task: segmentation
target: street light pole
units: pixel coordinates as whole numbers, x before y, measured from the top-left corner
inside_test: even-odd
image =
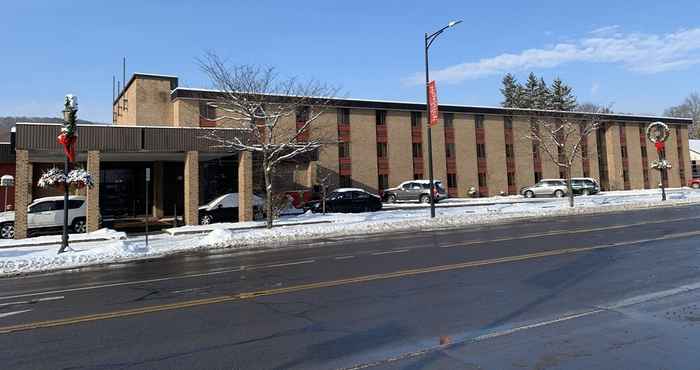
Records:
[[[435,190],[433,164],[432,145],[432,128],[429,121],[431,116],[430,103],[430,97],[429,86],[430,82],[429,75],[429,49],[435,39],[443,32],[447,29],[453,27],[463,21],[459,20],[457,21],[450,21],[448,25],[431,34],[425,33],[424,44],[425,61],[426,105],[427,120],[428,124],[427,130],[428,148],[428,168],[430,188],[430,217],[435,218]]]

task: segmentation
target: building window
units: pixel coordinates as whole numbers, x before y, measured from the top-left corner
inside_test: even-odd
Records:
[[[475,126],[477,129],[481,129],[484,128],[484,115],[475,115]]]
[[[338,108],[337,113],[337,123],[340,125],[349,125],[350,123],[350,109],[348,108]]]
[[[535,182],[537,183],[542,180],[542,173],[538,171],[535,171],[534,174]]]
[[[448,173],[447,176],[448,189],[449,188],[456,188],[457,186],[457,175],[452,173]]]
[[[453,123],[454,117],[453,113],[443,113],[443,117],[444,125],[445,128],[453,128]]]
[[[566,173],[565,171],[560,171],[559,174],[559,178],[562,179],[563,179],[567,178]]]
[[[513,120],[511,116],[504,116],[504,128],[507,129],[512,129],[513,127]]]
[[[512,159],[515,157],[514,152],[514,145],[512,144],[506,144],[505,148],[506,154],[506,158],[508,159]]]
[[[623,170],[623,180],[626,184],[627,183],[630,181],[629,175],[629,172],[627,170]]]
[[[422,144],[420,143],[414,143],[413,142],[412,147],[413,158],[421,158],[423,157]]]
[[[508,172],[507,175],[507,182],[508,186],[515,186],[515,173],[513,172]]]
[[[478,144],[476,145],[477,153],[477,158],[480,159],[485,159],[486,157],[486,153],[485,144]]]
[[[377,143],[377,157],[380,158],[387,158],[388,156],[388,152],[387,143]]]
[[[305,123],[309,120],[310,115],[310,111],[309,107],[299,107],[296,112],[296,122],[300,122]]]
[[[590,177],[590,173],[588,169],[583,169],[583,177],[586,178]]]
[[[641,153],[642,157],[647,157],[647,150],[646,146],[641,146]]]
[[[386,121],[387,111],[381,110],[377,110],[376,113],[376,125],[380,126],[381,125],[385,125],[386,123]]]
[[[411,125],[413,128],[417,128],[421,127],[422,113],[423,112],[411,112]]]
[[[622,159],[627,159],[628,155],[627,149],[626,146],[621,146],[621,151]]]
[[[216,117],[216,111],[215,107],[214,107],[209,104],[211,102],[200,100],[199,104],[200,114],[201,117],[207,119],[215,119]]]
[[[338,144],[338,150],[339,158],[350,158],[350,143],[344,142],[342,142]]]
[[[414,173],[414,180],[419,180],[423,179],[423,174],[421,173]]]
[[[446,146],[446,158],[456,158],[455,145],[454,143],[447,143]]]
[[[384,174],[380,175],[378,175],[378,186],[379,190],[383,190],[388,188],[389,187],[388,180],[388,175]]]
[[[341,175],[339,178],[339,186],[342,187],[351,187],[352,185],[352,181],[351,176],[345,175]]]
[[[486,173],[479,173],[478,176],[478,183],[479,187],[486,187],[487,181],[487,177]]]

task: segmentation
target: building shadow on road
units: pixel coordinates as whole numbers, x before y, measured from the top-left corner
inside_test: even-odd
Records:
[[[376,351],[393,342],[400,340],[405,339],[408,333],[406,329],[394,322],[388,322],[379,326],[365,330],[355,332],[333,339],[307,347],[306,351],[297,358],[276,367],[275,370],[284,370],[298,367],[303,368],[310,363],[316,362],[323,363],[327,361],[336,359],[353,354],[353,355],[360,354],[370,351]]]
[[[613,250],[597,250],[588,252],[575,260],[561,266],[535,275],[525,280],[524,283],[537,286],[549,290],[547,293],[518,308],[510,313],[486,325],[484,329],[488,330],[500,327],[509,323],[539,306],[558,297],[563,293],[573,288],[580,283],[595,276],[598,273],[616,262],[616,256],[621,252]]]

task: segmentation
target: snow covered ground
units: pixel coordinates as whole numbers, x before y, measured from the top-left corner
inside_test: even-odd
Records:
[[[477,200],[467,199],[463,206],[437,208],[437,218],[429,220],[427,209],[411,207],[372,213],[350,214],[331,214],[325,215],[308,213],[296,216],[284,217],[280,223],[303,223],[290,226],[280,226],[269,230],[259,228],[261,221],[242,224],[216,224],[205,227],[185,226],[183,230],[203,232],[196,234],[161,234],[151,236],[147,247],[143,237],[124,239],[122,233],[101,231],[109,240],[74,243],[71,251],[57,255],[59,238],[54,237],[57,243],[37,246],[40,238],[42,243],[53,237],[41,237],[16,241],[24,246],[10,247],[14,241],[3,241],[0,250],[0,275],[6,275],[71,268],[166,256],[170,254],[201,249],[229,248],[234,249],[274,248],[283,246],[289,242],[324,237],[336,237],[416,230],[422,230],[501,222],[521,218],[592,213],[679,204],[700,203],[700,190],[682,189],[669,190],[668,202],[661,203],[659,190],[611,192],[600,195],[576,198],[576,208],[570,209],[567,198],[536,202],[514,202],[523,198],[499,197],[489,199],[492,204],[478,205]],[[27,246],[27,242],[32,242],[34,246]],[[483,203],[486,198],[478,199]]]

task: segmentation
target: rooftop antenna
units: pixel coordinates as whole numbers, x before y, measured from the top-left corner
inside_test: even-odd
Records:
[[[121,94],[121,85],[120,81],[117,81],[117,92],[118,90]]]
[[[124,84],[123,88],[126,88],[126,57],[123,57],[123,78],[122,80]]]
[[[116,91],[115,93],[116,83],[115,77],[113,74],[112,85],[112,103],[113,103],[116,97]]]

